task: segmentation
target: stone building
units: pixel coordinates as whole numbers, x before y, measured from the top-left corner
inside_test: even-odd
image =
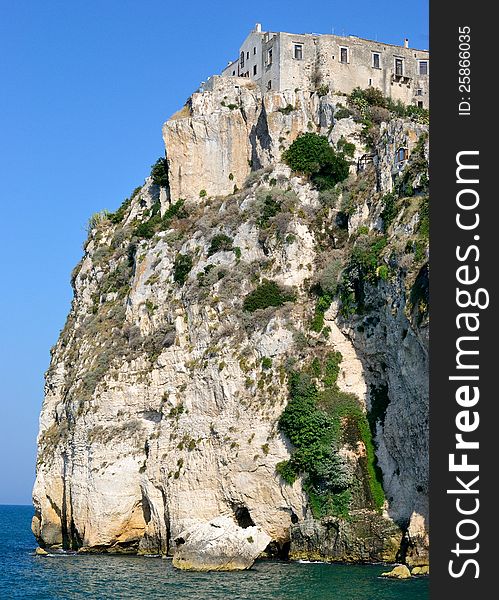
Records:
[[[406,38],[403,47],[350,36],[341,36],[326,34],[294,34],[282,32],[264,32],[258,23],[241,45],[238,59],[228,64],[221,74],[226,77],[247,77],[257,82],[264,91],[269,90],[281,91],[299,89],[317,89],[322,86],[329,86],[329,90],[350,93],[356,86],[364,89],[370,86],[380,89],[385,96],[428,109],[429,97],[429,51],[411,49]]]

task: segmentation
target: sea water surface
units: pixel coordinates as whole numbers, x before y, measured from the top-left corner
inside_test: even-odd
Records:
[[[258,561],[251,570],[231,573],[188,573],[175,570],[168,559],[149,557],[98,555],[73,555],[65,554],[38,556],[34,554],[36,543],[30,531],[30,525],[33,509],[28,506],[0,506],[0,600],[21,599],[80,599],[243,600],[428,600],[428,578],[415,578],[405,582],[378,578],[387,567],[368,565],[357,566],[269,561]]]

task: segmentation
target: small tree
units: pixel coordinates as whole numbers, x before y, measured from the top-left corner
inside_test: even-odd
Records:
[[[330,188],[347,177],[349,172],[349,164],[343,153],[336,153],[328,141],[326,137],[313,133],[304,133],[297,138],[283,154],[283,159],[293,170],[310,176],[312,180],[318,189],[325,189]]]
[[[174,262],[174,271],[173,273],[175,282],[181,285],[183,285],[187,279],[188,275],[192,268],[193,264],[192,258],[188,255],[178,254]]]
[[[162,157],[163,158],[159,158],[151,168],[151,175],[153,183],[161,187],[167,187],[169,182],[168,181],[168,166],[166,158]]]

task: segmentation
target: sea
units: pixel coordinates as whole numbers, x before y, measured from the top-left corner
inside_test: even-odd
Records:
[[[428,600],[429,579],[424,577],[403,581],[382,579],[380,575],[388,567],[377,565],[352,565],[258,560],[251,569],[243,572],[213,573],[192,573],[175,570],[169,558],[110,555],[84,555],[56,553],[45,556],[35,555],[36,542],[30,530],[33,507],[0,505],[0,600],[21,599],[49,600],[56,599],[88,599],[229,600]]]

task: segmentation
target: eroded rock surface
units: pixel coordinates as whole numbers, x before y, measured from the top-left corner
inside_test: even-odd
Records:
[[[245,570],[251,567],[256,559],[266,548],[271,540],[270,536],[257,527],[251,525],[245,528],[239,527],[230,517],[219,517],[205,523],[197,523],[181,533],[174,539],[173,565],[181,570],[210,571]]]
[[[393,560],[403,533],[412,564],[427,564],[427,415],[427,240],[421,232],[425,206],[425,127],[405,118],[382,124],[374,148],[367,148],[358,121],[333,117],[344,97],[298,91],[263,94],[251,84],[236,87],[224,81],[214,91],[194,94],[188,105],[164,125],[169,186],[160,188],[149,178],[115,214],[94,216],[82,259],[72,274],[74,297],[68,320],[52,353],[40,422],[33,530],[41,546],[99,552],[174,553],[174,540],[221,515],[232,515],[240,527],[256,527],[284,555],[291,542],[291,556],[340,560]],[[331,351],[342,353],[336,385],[340,391],[355,395],[370,424],[386,498],[384,506],[376,508],[365,480],[368,452],[354,431],[338,451],[356,483],[351,506],[353,522],[331,515],[322,520],[310,501],[305,476],[287,482],[275,469],[291,458],[294,448],[278,425],[288,401],[289,370],[324,365]],[[342,140],[354,145],[350,178],[334,192],[321,193],[279,161],[284,150],[305,130],[326,135],[334,145]],[[336,261],[339,265],[336,295],[319,328],[310,328],[317,306],[316,289],[327,267]],[[264,280],[275,282],[286,300],[251,312],[242,303]],[[353,260],[382,239],[374,270],[360,276]],[[394,189],[394,181],[404,183],[388,221],[386,192]],[[397,163],[394,150],[403,146],[419,160]],[[372,158],[357,173],[356,160],[367,154]]]

